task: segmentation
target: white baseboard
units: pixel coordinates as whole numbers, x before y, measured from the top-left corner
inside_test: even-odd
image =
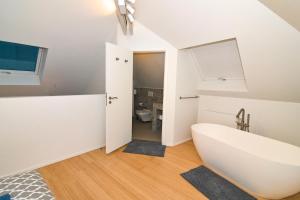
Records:
[[[74,153],[68,154],[56,159],[50,160],[46,162],[44,162],[31,166],[27,168],[10,173],[5,175],[1,175],[0,178],[1,178],[14,175],[17,174],[34,170],[56,163],[70,158],[75,157],[88,152],[101,148],[105,147],[105,144],[101,144],[103,145],[100,145],[82,150]]]
[[[180,144],[184,143],[190,140],[192,140],[192,137],[188,137],[188,138],[178,141],[174,142],[172,146],[176,146]]]

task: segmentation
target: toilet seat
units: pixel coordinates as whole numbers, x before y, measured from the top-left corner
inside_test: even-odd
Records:
[[[151,111],[147,109],[142,109],[144,110],[136,110],[136,114],[141,121],[146,122],[152,121],[152,113]]]

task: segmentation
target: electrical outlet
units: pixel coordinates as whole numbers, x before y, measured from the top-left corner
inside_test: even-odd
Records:
[[[153,97],[153,91],[148,91],[148,95],[149,97]]]

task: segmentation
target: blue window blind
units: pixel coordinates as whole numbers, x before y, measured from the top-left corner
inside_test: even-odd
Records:
[[[9,70],[24,71],[35,72],[36,68],[39,50],[39,47],[37,47],[26,45],[0,41],[0,70]]]

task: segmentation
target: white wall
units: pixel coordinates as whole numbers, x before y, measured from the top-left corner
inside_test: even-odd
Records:
[[[285,101],[300,102],[300,83],[299,79],[300,69],[300,33],[293,27],[258,1],[254,0],[228,0],[224,1],[216,0],[191,0],[187,2],[186,0],[150,0],[140,0],[136,2],[137,18],[148,28],[179,49],[200,45],[232,38],[237,38],[246,80],[247,84],[248,92],[240,93],[241,92],[231,93],[212,92],[211,94],[219,95]]]
[[[64,96],[40,97],[0,98],[0,119],[1,123],[0,130],[0,177],[12,174],[26,170],[30,170],[86,152],[105,146],[105,95],[83,95],[81,96]]]
[[[191,131],[190,127],[197,122],[198,104],[198,99],[187,99],[179,100],[180,96],[186,97],[187,96],[197,96],[197,84],[199,77],[197,76],[197,72],[195,66],[194,66],[190,57],[191,56],[187,50],[179,50],[178,55],[177,75],[176,82],[176,94],[175,115],[175,119],[174,140],[174,144],[178,144],[191,139]]]
[[[169,145],[173,145],[174,126],[175,114],[176,87],[177,56],[177,49],[142,25],[137,21],[136,21],[134,25],[134,36],[124,36],[120,26],[118,26],[117,39],[117,44],[133,51],[140,52],[165,52],[165,67],[164,90],[164,103],[163,107],[164,113],[163,117],[162,140],[163,144]]]
[[[133,59],[133,70],[134,72],[133,76],[134,82],[134,87],[145,88],[158,88],[163,89],[164,79],[164,71],[165,57],[164,53],[135,53]]]
[[[0,86],[0,96],[22,96],[55,95],[84,94],[89,93],[103,93],[105,90],[105,66],[104,62],[105,58],[104,43],[110,41],[114,41],[117,24],[117,20],[113,9],[109,2],[113,2],[113,0],[94,0],[90,1],[82,0],[52,0],[48,1],[30,0],[23,1],[15,0],[0,0],[0,21],[1,27],[0,36],[0,40],[27,44],[44,47],[49,49],[46,61],[44,77],[40,86]]]
[[[200,96],[199,103],[198,122],[204,122],[221,124],[235,127],[235,117],[240,108],[245,108],[246,112],[251,114],[250,123],[250,132],[272,138],[292,144],[300,146],[300,133],[299,135],[300,125],[299,121],[300,117],[300,103],[285,102],[261,100],[249,99],[235,98],[212,96]]]
[[[234,92],[227,90],[233,85],[227,85],[220,91],[199,91],[203,95],[219,95],[217,96],[201,96],[199,102],[199,122],[212,122],[234,126],[235,115],[242,106],[251,114],[250,129],[256,133],[300,146],[299,121],[300,115],[299,104],[289,102],[300,102],[300,83],[299,79],[300,69],[300,33],[293,27],[258,1],[250,0],[229,0],[225,1],[213,0],[190,0],[188,4],[183,0],[151,0],[138,0],[136,4],[137,11],[136,15],[140,22],[161,37],[179,49],[200,45],[232,38],[236,38],[239,48],[248,92]],[[187,138],[185,126],[176,127],[177,123],[184,122],[185,117],[180,117],[180,106],[176,104],[175,124],[174,138]],[[190,91],[188,85],[181,91]],[[181,75],[179,63],[177,76]],[[219,97],[219,96],[227,96],[239,98]],[[192,120],[193,111],[192,115],[186,115]],[[183,130],[181,134],[175,130]],[[177,84],[180,85],[179,77]],[[256,99],[267,99],[266,101]],[[155,9],[155,15],[152,14]]]

